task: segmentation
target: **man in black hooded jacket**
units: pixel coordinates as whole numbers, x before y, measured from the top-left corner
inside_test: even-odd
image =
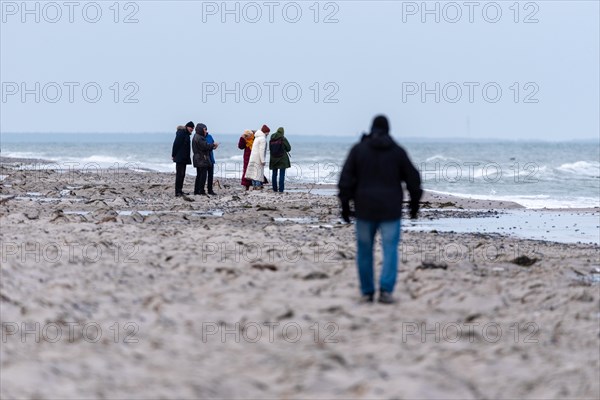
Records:
[[[191,121],[184,126],[178,126],[175,139],[172,148],[172,159],[176,164],[176,171],[175,194],[177,198],[187,193],[183,193],[183,187],[186,171],[186,167],[192,163],[190,155],[191,147],[190,140],[191,134],[194,129],[194,123]]]
[[[362,294],[365,301],[372,301],[375,292],[373,266],[373,245],[376,232],[381,231],[383,251],[383,265],[380,280],[380,292],[379,301],[383,303],[394,303],[392,295],[396,281],[398,258],[398,246],[400,239],[400,222],[402,211],[403,194],[402,183],[404,182],[410,194],[410,218],[416,218],[422,193],[420,175],[409,159],[405,150],[396,143],[389,134],[389,124],[386,116],[377,116],[374,120],[370,134],[363,137],[361,141],[352,148],[343,167],[338,186],[342,209],[342,217],[346,222],[350,222],[350,200],[354,201],[356,217],[357,255],[357,263]]]

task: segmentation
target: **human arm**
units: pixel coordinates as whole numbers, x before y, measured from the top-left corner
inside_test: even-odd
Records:
[[[356,157],[356,147],[353,147],[348,156],[343,166],[338,185],[339,192],[338,196],[341,203],[342,212],[341,215],[345,222],[350,222],[350,202],[354,197],[357,184]]]
[[[219,144],[216,142],[215,142],[213,137],[211,136],[213,135],[208,134],[206,137],[206,139],[207,143],[211,146],[211,150],[213,150],[217,149]]]
[[[184,136],[179,133],[177,133],[172,147],[172,159],[174,160],[177,155],[179,152],[183,144],[184,140]]]
[[[423,192],[421,188],[421,180],[419,171],[415,167],[405,153],[404,153],[400,163],[401,173],[406,184],[406,186],[410,196],[410,215],[411,219],[416,219],[419,211],[419,203]]]
[[[199,150],[204,151],[210,151],[214,149],[214,145],[213,143],[209,143],[205,138],[200,138],[197,142],[197,146]]]

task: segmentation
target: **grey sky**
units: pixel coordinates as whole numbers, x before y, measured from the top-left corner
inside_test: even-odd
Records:
[[[222,2],[121,1],[117,17],[113,1],[75,2],[69,7],[62,0],[49,7],[46,2],[27,2],[29,8],[39,10],[40,23],[35,23],[36,13],[23,15],[22,2],[2,1],[0,68],[2,87],[0,126],[1,132],[172,132],[176,125],[192,120],[207,123],[215,133],[237,133],[263,125],[285,126],[289,133],[319,135],[354,135],[367,128],[374,113],[388,113],[397,136],[541,139],[599,138],[599,36],[599,2],[593,1],[482,2],[427,2],[428,9],[439,9],[439,24],[435,14],[422,15],[422,2],[363,1],[309,2],[227,2],[227,8],[240,11],[222,16]],[[95,87],[102,89],[102,97],[94,104]],[[96,18],[96,3],[102,12],[97,23],[86,22]],[[222,83],[231,91],[222,102]],[[303,12],[297,23],[287,22],[295,19],[298,7]],[[421,99],[422,84],[432,91]],[[22,83],[32,92],[22,98]],[[128,14],[138,23],[122,23]],[[255,104],[256,88],[261,87],[262,95]],[[303,94],[293,103],[298,86]],[[258,8],[263,16],[253,24]],[[124,102],[127,94],[138,103]],[[88,83],[88,99],[81,90]],[[324,23],[326,16],[339,22]],[[73,89],[72,104],[69,98],[69,86]],[[269,88],[274,90],[271,104]]]

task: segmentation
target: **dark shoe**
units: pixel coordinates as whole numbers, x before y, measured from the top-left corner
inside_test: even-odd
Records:
[[[216,192],[210,191],[209,190],[208,195],[212,195],[215,196],[218,194],[214,193]]]
[[[395,299],[393,297],[392,293],[384,291],[381,291],[378,299],[379,303],[387,304],[391,304],[395,303]]]
[[[194,192],[194,195],[208,195],[204,192]]]
[[[180,197],[183,196],[183,193],[176,193],[175,195],[176,197]]]
[[[374,294],[372,293],[370,294],[362,295],[360,301],[362,303],[373,303],[374,299]]]

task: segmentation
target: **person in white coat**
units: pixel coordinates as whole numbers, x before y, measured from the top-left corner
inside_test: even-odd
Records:
[[[266,138],[270,131],[269,127],[267,125],[263,125],[261,129],[256,132],[252,148],[246,173],[246,178],[252,180],[252,185],[255,190],[263,188],[264,172],[264,167],[266,163],[266,157],[267,143]]]

